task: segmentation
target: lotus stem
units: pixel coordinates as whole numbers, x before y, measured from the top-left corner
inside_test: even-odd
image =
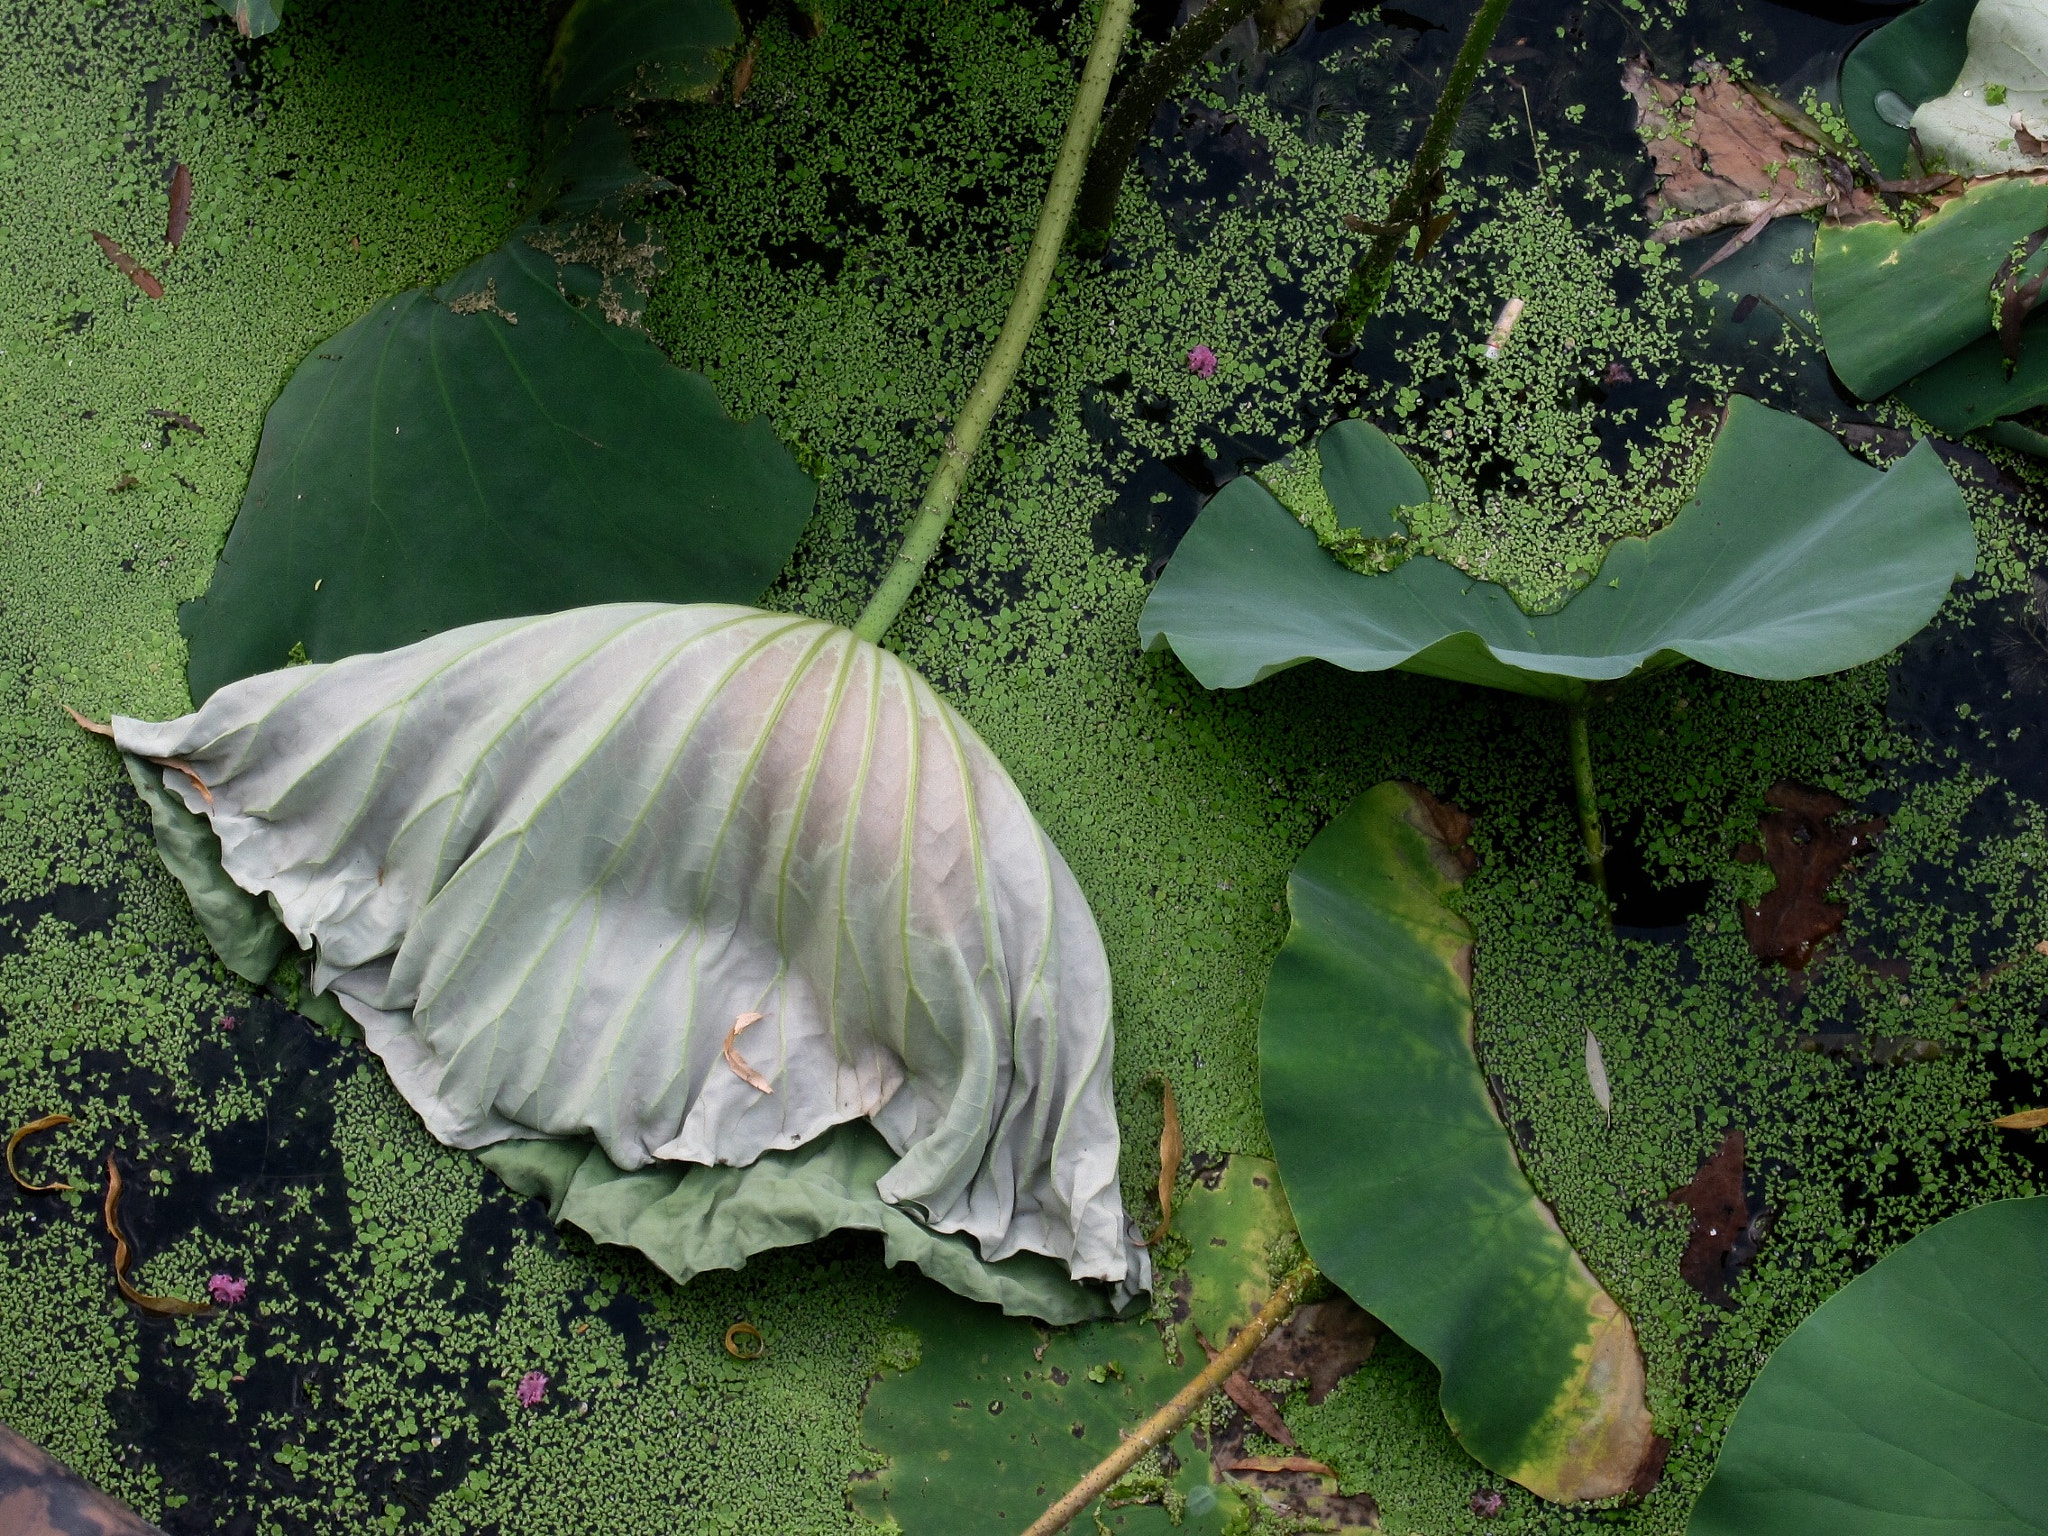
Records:
[[[1589,718],[1591,703],[1589,698],[1574,701],[1567,706],[1570,752],[1580,827],[1594,883],[1604,901],[1608,895],[1604,858],[1605,852],[1590,745]]]
[[[1089,253],[1099,253],[1107,244],[1126,172],[1158,111],[1181,79],[1240,21],[1253,10],[1257,0],[1211,0],[1205,8],[1177,29],[1153,57],[1123,85],[1104,119],[1102,131],[1089,158],[1077,208],[1078,244]]]
[[[1411,229],[1420,230],[1429,218],[1441,193],[1441,171],[1466,101],[1485,62],[1486,53],[1508,7],[1508,0],[1483,0],[1470,23],[1406,181],[1394,199],[1378,234],[1355,266],[1335,319],[1324,338],[1330,351],[1342,355],[1354,347],[1358,332],[1384,302],[1393,272]]]
[[[1126,36],[1136,0],[1105,0],[1026,260],[999,336],[945,441],[923,499],[892,564],[853,628],[858,636],[878,644],[899,615],[941,541],[986,430],[1016,374],[1045,303],[1072,214],[1113,73]]]
[[[1267,1336],[1293,1312],[1305,1288],[1319,1273],[1312,1260],[1305,1260],[1286,1275],[1259,1312],[1198,1375],[1132,1433],[1127,1434],[1116,1449],[1024,1531],[1023,1536],[1052,1536],[1063,1529],[1147,1452],[1169,1441],[1199,1406],[1245,1364]]]

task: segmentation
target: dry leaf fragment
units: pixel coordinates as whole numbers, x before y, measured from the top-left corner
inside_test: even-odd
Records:
[[[118,1208],[124,1184],[112,1154],[107,1158],[108,1184],[104,1207],[104,1219],[108,1231],[115,1241],[113,1269],[117,1287],[124,1298],[142,1310],[160,1315],[177,1316],[212,1316],[214,1311],[211,1306],[178,1298],[147,1295],[138,1291],[128,1280],[126,1271],[131,1258],[131,1249],[119,1224]]]
[[[1184,1146],[1175,1097],[1169,1080],[1161,1076],[1163,1122],[1159,1145],[1160,1170],[1158,1181],[1158,1197],[1162,1213],[1159,1224],[1145,1240],[1147,1247],[1156,1244],[1169,1230],[1173,1209],[1173,1195],[1184,1150]]]
[[[166,229],[166,243],[174,249],[181,243],[189,223],[193,193],[193,184],[190,171],[183,163],[174,166],[169,188],[169,202]]]
[[[2048,1107],[2018,1112],[1998,1118],[1990,1122],[1993,1127],[2010,1130],[2033,1130],[2048,1129]]]
[[[17,1149],[22,1141],[30,1135],[72,1123],[72,1117],[62,1114],[51,1114],[32,1121],[14,1130],[7,1139],[5,1150],[5,1161],[8,1172],[18,1186],[26,1193],[44,1193],[70,1190],[72,1186],[65,1182],[55,1181],[42,1184],[30,1184],[18,1170],[15,1159]]]
[[[1335,1477],[1335,1469],[1324,1463],[1304,1456],[1277,1457],[1255,1456],[1240,1458],[1225,1464],[1224,1470],[1232,1472],[1293,1473],[1308,1473]]]
[[[754,1069],[739,1055],[735,1044],[737,1037],[743,1030],[764,1017],[763,1013],[751,1012],[738,1015],[723,1044],[723,1056],[728,1065],[739,1078],[763,1094],[773,1093],[773,1088],[769,1081]]]
[[[210,788],[188,764],[176,759],[152,757],[144,760],[182,774],[190,779],[208,805],[213,804],[213,796]],[[68,705],[61,706],[80,727],[95,734],[111,738],[113,734],[111,726],[93,722]]]
[[[1240,1370],[1232,1373],[1224,1382],[1224,1391],[1257,1427],[1270,1438],[1290,1447],[1297,1445],[1294,1436],[1270,1399],[1250,1382]],[[1196,1340],[1212,1362],[1219,1353],[1197,1329]]]
[[[91,231],[92,236],[113,266],[136,287],[152,299],[162,299],[165,290],[159,280],[110,238],[97,231]]]
[[[111,738],[113,734],[111,726],[94,722],[67,704],[61,706],[77,725],[92,733]]]
[[[1601,1047],[1595,1034],[1588,1028],[1585,1037],[1585,1065],[1591,1092],[1604,1114],[1611,1115],[1611,1091]]]
[[[171,426],[203,436],[206,429],[184,413],[162,408],[148,408],[146,415],[165,421]]]
[[[736,66],[733,77],[731,99],[735,107],[741,103],[750,85],[755,66],[758,42],[751,43]]]
[[[761,1358],[766,1353],[765,1340],[755,1325],[743,1321],[730,1326],[724,1337],[724,1348],[729,1355],[739,1360],[753,1360]]]

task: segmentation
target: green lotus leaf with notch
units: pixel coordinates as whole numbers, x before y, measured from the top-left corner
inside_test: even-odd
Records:
[[[182,612],[194,698],[295,657],[324,661],[415,642],[442,629],[612,600],[753,601],[787,561],[812,508],[815,488],[763,419],[741,424],[727,416],[708,380],[674,367],[636,326],[613,322],[615,296],[586,268],[558,262],[520,236],[438,287],[391,298],[302,363],[267,416],[254,472],[210,587]],[[557,281],[591,277],[589,302],[572,302]]]
[[[1444,901],[1465,874],[1437,816],[1442,809],[1411,785],[1387,782],[1367,791],[1311,842],[1289,877],[1290,929],[1269,978],[1260,1025],[1261,1090],[1266,1121],[1302,1240],[1323,1272],[1440,1368],[1442,1411],[1470,1454],[1545,1498],[1567,1501],[1608,1497],[1629,1489],[1652,1443],[1642,1358],[1630,1320],[1586,1268],[1524,1176],[1472,1049],[1471,929]]]
[[[1312,658],[1357,671],[1401,669],[1569,702],[1585,698],[1592,684],[1619,680],[1690,658],[1725,671],[1765,678],[1805,677],[1859,665],[1901,644],[1933,617],[1954,579],[1974,569],[1975,549],[1967,507],[1931,445],[1923,442],[1887,473],[1859,462],[1817,426],[1736,396],[1694,497],[1664,530],[1614,544],[1592,583],[1557,613],[1529,616],[1506,592],[1433,558],[1411,558],[1386,574],[1360,575],[1337,564],[1298,518],[1250,475],[1234,481],[1210,501],[1175,553],[1140,616],[1140,635],[1148,650],[1168,646],[1206,687],[1241,687]],[[1348,420],[1320,438],[1321,484],[1341,524],[1374,538],[1396,535],[1395,509],[1427,500],[1427,483],[1383,433],[1365,422]]]
[[[1826,1301],[1776,1349],[1746,1394],[1728,1431],[1715,1472],[1692,1514],[1687,1536],[1900,1536],[2039,1536],[2048,1530],[2048,1195],[1992,1202],[1937,1223],[1885,1257]]]
[[[457,628],[396,651],[272,671],[221,687],[198,712],[161,725],[115,716],[114,740],[213,834],[173,837],[163,849],[225,957],[261,960],[256,911],[190,871],[211,859],[316,955],[313,989],[334,994],[437,1139],[470,1150],[533,1137],[596,1145],[615,1169],[746,1167],[864,1119],[888,1146],[878,1171],[852,1158],[846,1199],[872,1215],[877,1197],[940,1233],[962,1234],[990,1264],[1033,1253],[1124,1301],[1150,1283],[1118,1190],[1108,965],[1086,900],[999,762],[921,678],[891,654],[823,621],[724,605],[615,604]],[[581,1221],[605,1172],[594,1165],[562,1188],[567,1219]],[[831,1212],[794,1210],[788,1188],[763,1198],[801,1233]],[[706,1266],[745,1243],[699,1221]],[[655,1216],[690,1222],[707,1189],[688,1191]]]

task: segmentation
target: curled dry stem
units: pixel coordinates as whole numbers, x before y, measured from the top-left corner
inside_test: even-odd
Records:
[[[19,1188],[28,1193],[50,1193],[70,1190],[73,1186],[62,1180],[33,1185],[20,1173],[15,1160],[18,1147],[25,1138],[33,1134],[73,1123],[72,1117],[60,1113],[44,1116],[21,1126],[10,1134],[5,1145],[5,1160],[7,1171]]]
[[[946,440],[920,505],[896,557],[853,629],[862,638],[878,644],[904,607],[940,543],[984,435],[1018,368],[1047,298],[1117,60],[1129,27],[1135,0],[1105,0],[1025,264],[1000,333]]]
[[[1129,1433],[1116,1449],[1024,1531],[1023,1536],[1052,1536],[1063,1529],[1146,1453],[1170,1440],[1199,1406],[1243,1367],[1267,1336],[1293,1312],[1303,1291],[1319,1274],[1312,1260],[1305,1260],[1286,1275],[1256,1316],[1210,1361],[1206,1368],[1133,1432]]]
[[[108,1232],[114,1239],[113,1273],[120,1294],[139,1309],[159,1315],[178,1316],[212,1316],[214,1311],[211,1306],[178,1298],[149,1295],[139,1291],[127,1278],[127,1269],[132,1257],[131,1250],[119,1221],[119,1204],[123,1191],[123,1180],[113,1156],[109,1154],[107,1161],[108,1183],[104,1206],[104,1219]]]

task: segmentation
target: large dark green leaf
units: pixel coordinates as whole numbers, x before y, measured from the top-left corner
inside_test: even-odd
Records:
[[[1397,668],[1559,699],[1583,698],[1592,682],[1622,678],[1688,657],[1722,670],[1772,679],[1811,676],[1864,663],[1902,643],[1932,618],[1954,579],[1974,568],[1974,539],[1962,497],[1930,444],[1921,444],[1887,474],[1864,465],[1818,427],[1737,396],[1694,498],[1667,529],[1615,544],[1590,586],[1554,615],[1529,616],[1501,589],[1432,558],[1413,558],[1387,574],[1361,575],[1339,565],[1272,494],[1247,476],[1215,496],[1183,541],[1140,617],[1140,635],[1149,649],[1168,644],[1206,687],[1240,687],[1314,657],[1357,671]],[[1323,486],[1340,524],[1374,535],[1392,534],[1394,509],[1425,499],[1425,483],[1376,428],[1356,420],[1335,426],[1319,441]]]
[[[1728,1433],[1715,1473],[1693,1513],[1688,1536],[2036,1536],[2048,1530],[2048,1196],[1995,1202],[1950,1218],[1915,1237],[1830,1298],[1779,1347],[1749,1390]]]
[[[1303,1242],[1327,1275],[1441,1369],[1445,1418],[1468,1452],[1547,1499],[1606,1497],[1628,1489],[1651,1442],[1642,1360],[1630,1321],[1584,1266],[1524,1177],[1472,1049],[1471,930],[1443,901],[1464,874],[1437,819],[1441,809],[1408,784],[1384,783],[1366,792],[1310,844],[1289,879],[1291,926],[1268,983],[1260,1027],[1263,1109]]]
[[[325,345],[297,371],[268,415],[251,483],[207,595],[184,610],[193,697],[202,702],[223,683],[284,665],[296,649],[314,661],[388,649],[473,621],[624,600],[751,601],[778,572],[807,521],[815,490],[764,420],[735,424],[703,377],[674,368],[638,328],[608,319],[606,292],[576,304],[557,288],[557,261],[518,237],[440,286],[399,295]]]
[[[2019,242],[2048,224],[2048,188],[2025,179],[1979,183],[1906,231],[1887,221],[1822,228],[1815,245],[1813,299],[1829,360],[1844,383],[1861,398],[1876,399],[1994,330],[1993,279]]]
[[[1887,120],[1877,108],[1877,95],[1889,91],[1911,108],[1946,93],[1956,81],[1967,53],[1967,25],[1977,0],[1928,0],[1877,30],[1856,47],[1843,64],[1840,80],[1842,107],[1858,139],[1885,175],[1902,175],[1909,146],[1907,130]]]
[[[562,21],[544,77],[554,111],[571,112],[609,102],[655,99],[687,100],[709,95],[742,31],[731,0],[576,0]]]

